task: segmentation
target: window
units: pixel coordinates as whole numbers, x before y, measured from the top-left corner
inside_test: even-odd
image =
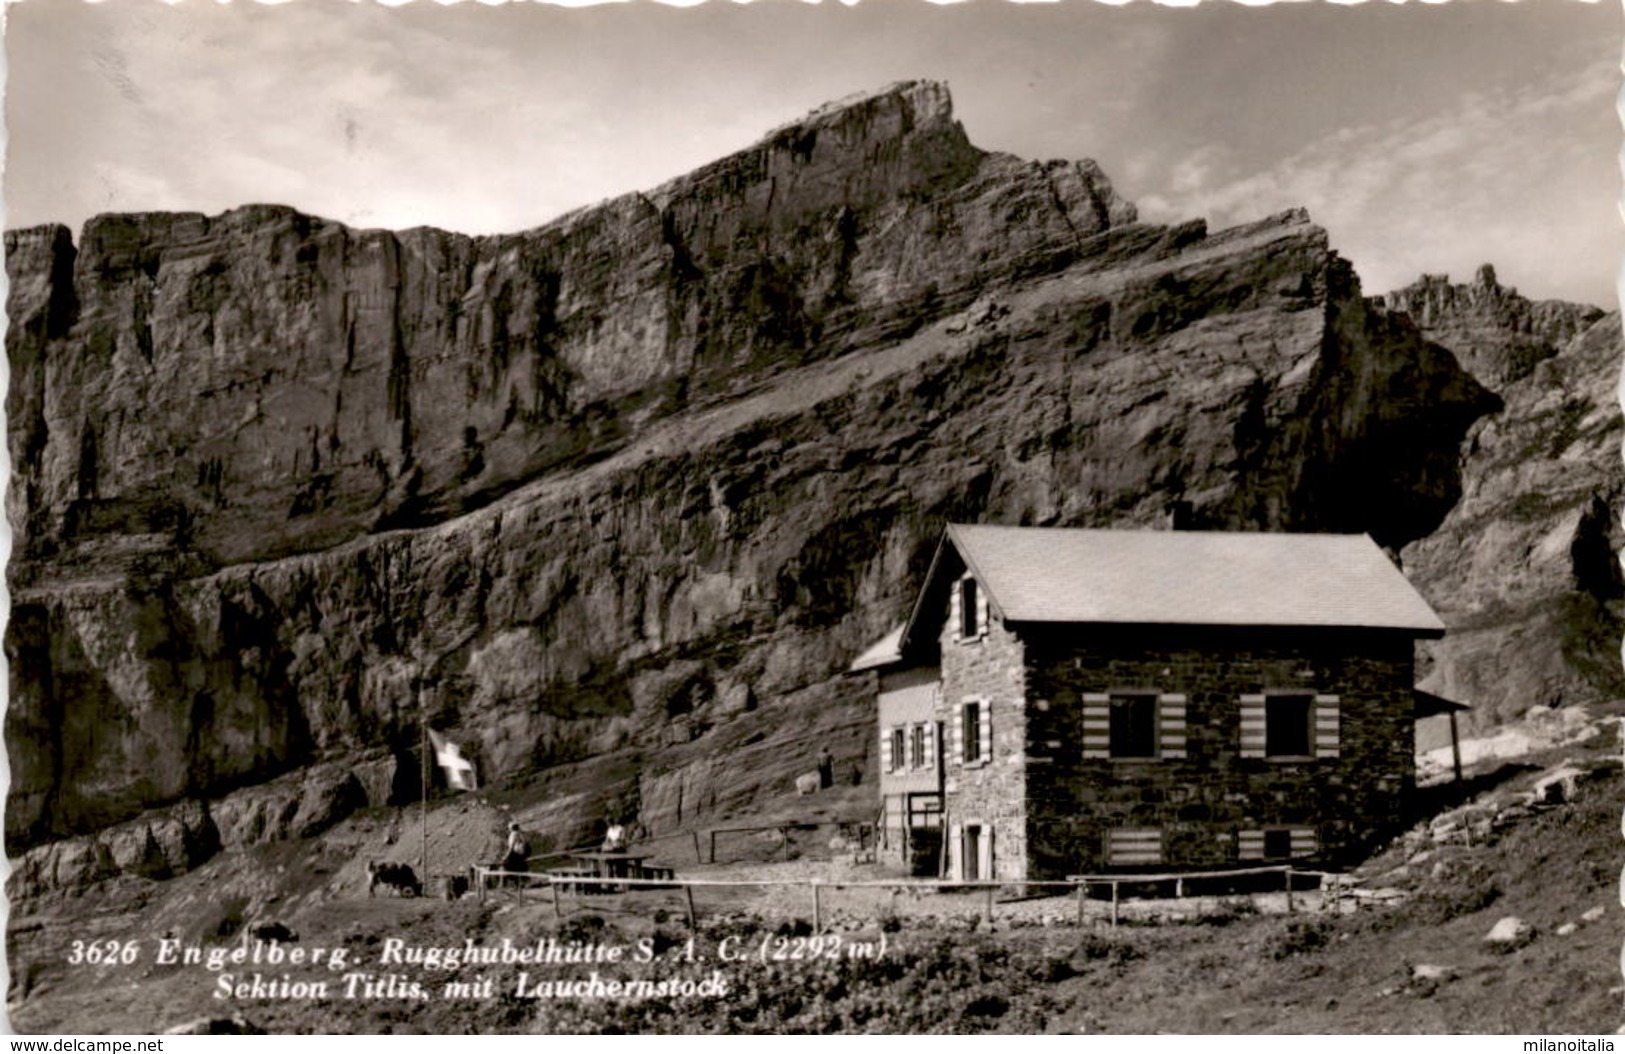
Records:
[[[1240,755],[1245,758],[1264,758],[1288,761],[1316,758],[1337,758],[1340,752],[1340,697],[1300,690],[1280,690],[1240,696]]]
[[[978,588],[976,580],[970,577],[965,577],[959,582],[960,592],[960,636],[966,639],[975,638],[981,634],[981,621],[978,600]]]
[[[1187,695],[1134,689],[1105,693],[1083,693],[1080,698],[1082,705],[1082,756],[1087,759],[1153,759],[1174,760],[1187,758],[1186,715]]]
[[[963,643],[975,643],[986,636],[989,619],[988,601],[975,578],[967,574],[954,582],[949,594],[949,609],[947,627],[951,632],[954,640]]]
[[[1142,866],[1155,865],[1162,862],[1162,832],[1158,829],[1119,828],[1107,831],[1106,852],[1106,861],[1109,866]]]
[[[1305,757],[1313,755],[1313,693],[1296,694],[1271,694],[1266,697],[1265,754],[1270,757]]]
[[[960,755],[961,763],[968,766],[989,763],[991,747],[990,705],[986,699],[966,699],[961,705],[961,717],[958,730],[960,738]]]
[[[905,755],[904,751],[905,735],[903,727],[894,727],[891,731],[891,771],[901,771],[905,765]]]
[[[1319,849],[1318,839],[1315,829],[1306,827],[1283,827],[1258,830],[1243,830],[1238,833],[1238,857],[1242,860],[1277,860],[1298,859],[1315,856]]]
[[[925,768],[927,764],[926,755],[925,733],[926,729],[924,724],[915,724],[911,730],[910,755],[910,767],[914,769]]]
[[[1110,755],[1115,758],[1153,758],[1157,756],[1157,696],[1153,693],[1121,693],[1110,696]]]

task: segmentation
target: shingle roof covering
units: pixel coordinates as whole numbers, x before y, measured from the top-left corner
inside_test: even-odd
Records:
[[[894,664],[902,660],[901,643],[905,625],[901,624],[862,653],[849,667],[849,672],[858,672]]]
[[[1032,528],[950,524],[947,535],[1005,618],[1010,621],[1392,628],[1439,636],[1446,627],[1369,535],[1350,535]]]

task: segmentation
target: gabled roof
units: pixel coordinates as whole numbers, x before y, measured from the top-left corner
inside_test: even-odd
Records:
[[[955,554],[978,580],[998,612],[1009,622],[1031,622],[1401,629],[1417,636],[1441,637],[1446,627],[1369,535],[1032,528],[950,524],[904,635],[910,640],[941,575],[950,572]]]

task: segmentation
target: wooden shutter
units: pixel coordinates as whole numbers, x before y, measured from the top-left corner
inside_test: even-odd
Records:
[[[961,587],[956,579],[950,590],[949,623],[953,640],[958,641],[962,639]]]
[[[1245,694],[1240,697],[1240,756],[1244,758],[1262,758],[1266,756],[1266,715],[1265,696],[1261,694]]]
[[[963,831],[962,825],[956,823],[949,826],[948,835],[944,849],[944,857],[946,862],[947,874],[950,880],[963,879],[963,870],[961,864]]]
[[[1238,859],[1243,860],[1263,860],[1265,856],[1265,836],[1263,830],[1243,830],[1238,833]]]
[[[984,637],[988,634],[988,623],[989,611],[986,591],[978,582],[975,592],[977,638]]]
[[[992,764],[991,713],[991,704],[989,700],[984,699],[979,702],[978,719],[979,757],[982,762],[988,764]]]
[[[1340,698],[1336,695],[1315,695],[1314,700],[1314,751],[1317,758],[1337,758],[1340,753]]]
[[[1172,693],[1158,695],[1158,739],[1160,756],[1167,759],[1182,759],[1186,757],[1186,698],[1185,694]]]
[[[1085,693],[1081,695],[1082,711],[1082,756],[1086,759],[1096,758],[1105,759],[1110,757],[1110,696],[1102,693]]]
[[[1162,858],[1162,833],[1160,829],[1115,829],[1108,832],[1107,856],[1108,863],[1114,866],[1141,866],[1159,864]]]
[[[995,862],[994,847],[994,829],[991,824],[987,824],[982,827],[982,836],[980,840],[980,852],[981,858],[978,864],[978,875],[985,880],[992,879],[994,875],[993,867]]]
[[[893,772],[892,741],[892,730],[888,727],[882,727],[881,732],[881,745],[880,749],[881,765],[881,771],[888,773]]]
[[[928,769],[934,772],[939,769],[935,739],[935,721],[928,721],[925,725],[924,739],[925,743],[925,764]]]
[[[1318,851],[1318,841],[1315,830],[1311,828],[1292,828],[1290,832],[1291,854],[1294,858],[1314,856]]]

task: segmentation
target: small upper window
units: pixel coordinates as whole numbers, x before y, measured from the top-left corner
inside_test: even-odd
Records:
[[[983,759],[982,744],[983,704],[979,701],[967,701],[962,708],[962,745],[961,756],[964,763],[969,764],[977,762]]]
[[[960,580],[960,637],[965,638],[972,638],[980,635],[981,631],[979,612],[977,583],[975,579],[968,576]]]
[[[925,724],[915,724],[911,729],[910,758],[910,767],[915,769],[926,768],[925,729]]]
[[[895,726],[892,730],[892,743],[891,747],[892,771],[901,771],[905,766],[905,734],[903,728]]]
[[[1312,693],[1271,694],[1266,698],[1265,752],[1268,757],[1306,757],[1314,754],[1314,697]]]
[[[1113,758],[1153,758],[1157,756],[1157,695],[1151,692],[1141,693],[1115,693],[1110,698],[1110,753]]]

